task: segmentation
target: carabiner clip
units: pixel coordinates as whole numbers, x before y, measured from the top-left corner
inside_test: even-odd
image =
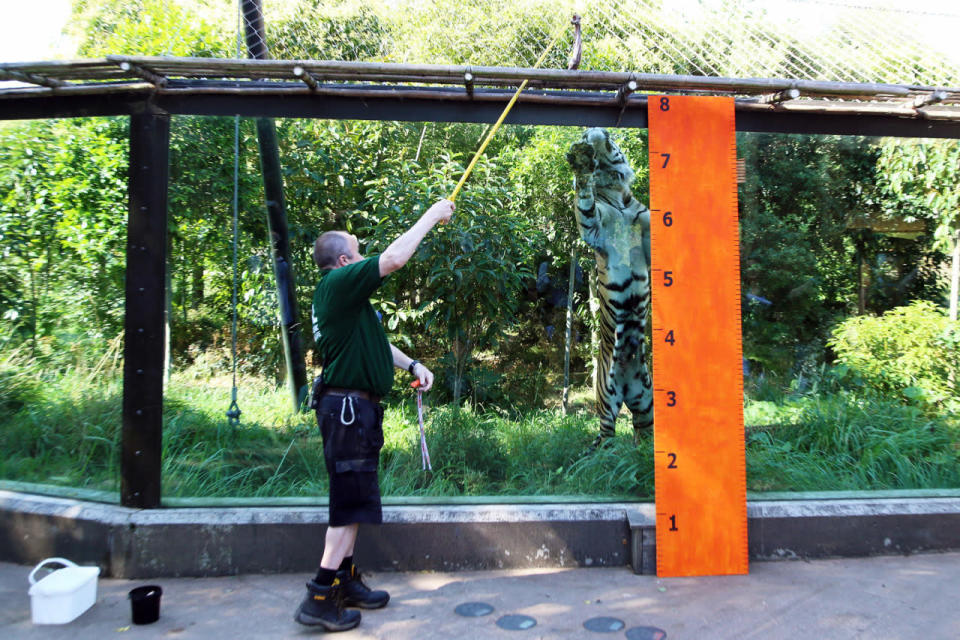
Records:
[[[344,426],[348,426],[352,424],[355,420],[356,416],[355,409],[352,396],[344,396],[344,397],[341,409],[341,414],[340,418],[341,422]],[[348,401],[350,406],[351,413],[351,417],[348,423],[345,418],[345,413]]]

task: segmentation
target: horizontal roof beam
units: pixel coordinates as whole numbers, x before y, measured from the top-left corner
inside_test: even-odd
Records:
[[[459,89],[459,99],[451,99],[452,90],[419,93],[416,98],[400,90],[321,96],[306,93],[282,96],[241,92],[236,94],[179,92],[157,93],[154,87],[147,85],[151,90],[140,89],[110,94],[43,95],[0,99],[0,119],[31,119],[128,115],[156,110],[178,115],[233,116],[262,117],[492,123],[496,121],[507,99],[469,100],[463,89]],[[786,111],[781,107],[738,103],[736,121],[737,131],[907,137],[960,138],[960,122],[889,114],[857,114],[811,111]],[[623,107],[613,97],[601,100],[537,101],[537,95],[529,95],[515,106],[505,121],[510,124],[578,126],[631,127],[647,127],[646,98],[634,94]]]

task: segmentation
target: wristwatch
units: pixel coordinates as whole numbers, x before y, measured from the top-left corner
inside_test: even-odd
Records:
[[[408,367],[408,371],[412,376],[414,373],[414,369],[416,365],[421,363],[417,360],[412,360],[409,366]]]

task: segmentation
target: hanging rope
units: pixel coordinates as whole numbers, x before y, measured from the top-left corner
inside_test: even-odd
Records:
[[[232,239],[233,259],[232,304],[232,329],[231,333],[232,353],[232,380],[231,403],[226,414],[229,425],[234,428],[240,424],[240,417],[242,413],[237,402],[238,390],[237,381],[237,306],[238,272],[238,231],[239,173],[239,116],[235,116],[234,147],[233,202],[233,235]],[[237,40],[238,54],[239,58],[240,34],[240,15],[238,10]]]
[[[242,412],[239,407],[237,400],[238,391],[237,382],[237,315],[238,263],[238,210],[239,190],[238,186],[239,170],[239,116],[235,116],[234,149],[234,182],[233,205],[233,272],[232,295],[232,380],[231,403],[226,414],[230,426],[235,427],[239,425]]]

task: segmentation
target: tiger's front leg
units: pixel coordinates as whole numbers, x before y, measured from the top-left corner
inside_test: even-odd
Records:
[[[572,145],[565,157],[574,173],[577,202],[576,203],[575,214],[579,227],[581,238],[591,247],[596,250],[603,250],[603,241],[600,234],[601,226],[596,204],[595,171],[598,165],[594,148],[591,144],[584,142],[579,142]]]

